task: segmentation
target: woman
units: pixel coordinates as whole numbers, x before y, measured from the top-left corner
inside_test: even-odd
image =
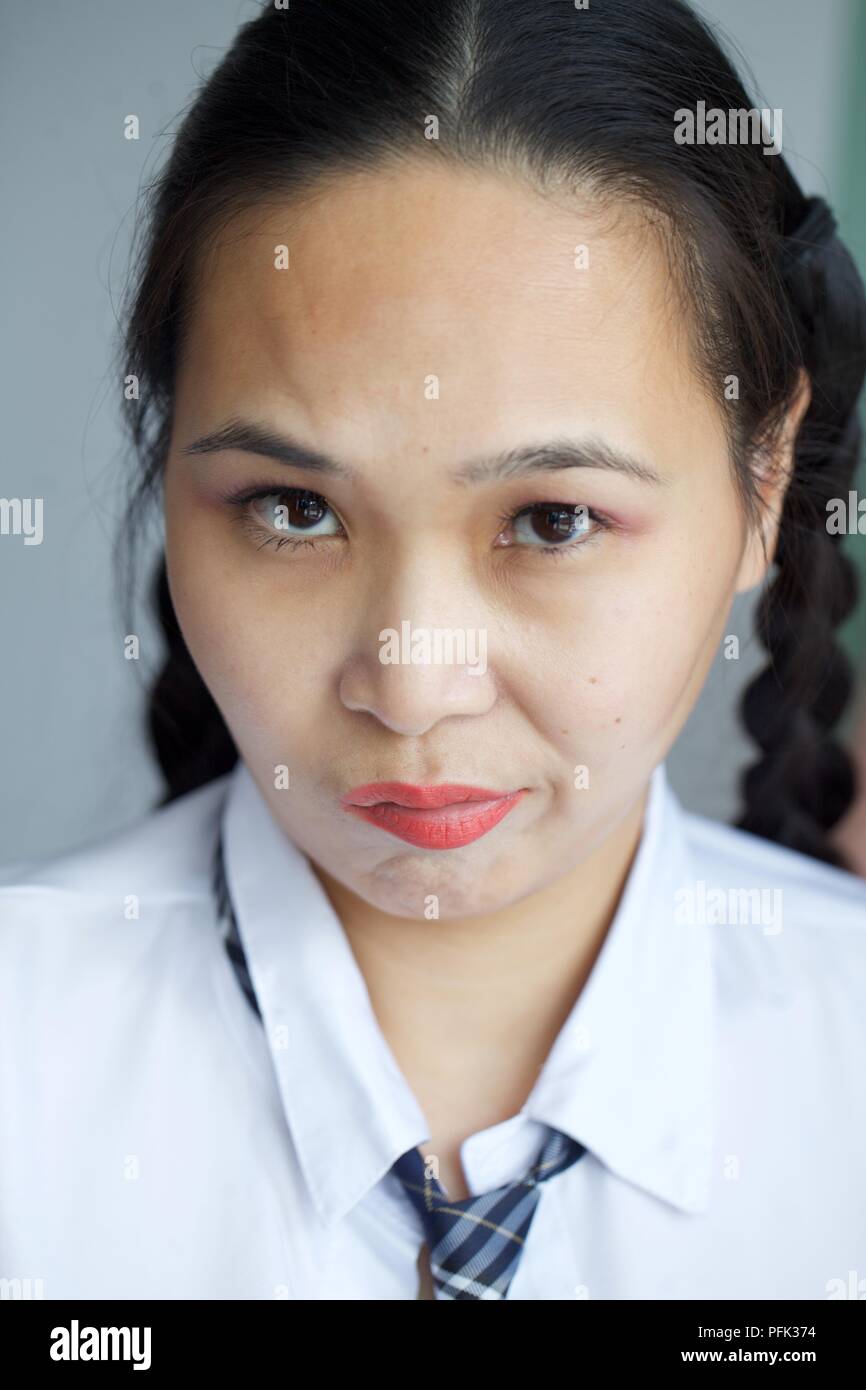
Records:
[[[856,601],[850,568],[824,522],[828,499],[846,496],[861,445],[855,410],[866,367],[865,292],[824,203],[805,197],[769,138],[690,139],[684,111],[740,112],[752,103],[711,34],[680,0],[642,7],[620,0],[414,4],[300,2],[247,23],[186,116],[154,194],[123,344],[128,420],[140,467],[123,548],[150,498],[162,500],[166,548],[155,582],[169,652],[149,707],[153,744],[168,786],[164,804],[133,826],[49,863],[9,868],[3,890],[2,1275],[42,1277],[46,1296],[327,1299],[820,1298],[843,1296],[864,1249],[866,890],[828,841],[855,790],[850,760],[831,736],[851,683],[833,631]],[[767,666],[745,697],[744,722],[759,746],[737,828],[685,813],[667,782],[664,761],[695,702],[720,642],[730,643],[733,596],[759,587]]]

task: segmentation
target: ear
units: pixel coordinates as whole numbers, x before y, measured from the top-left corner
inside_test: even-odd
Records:
[[[784,499],[793,474],[794,445],[801,423],[811,401],[811,387],[807,373],[801,367],[796,395],[787,413],[774,445],[760,454],[753,463],[753,473],[760,500],[759,516],[755,526],[749,530],[734,588],[737,593],[748,591],[765,578],[775,554]]]

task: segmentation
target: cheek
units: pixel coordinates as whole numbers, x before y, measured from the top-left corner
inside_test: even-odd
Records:
[[[216,528],[192,520],[174,526],[166,514],[166,556],[169,587],[180,628],[195,665],[238,742],[250,734],[276,732],[281,739],[297,725],[299,714],[311,708],[310,689],[322,680],[317,667],[324,645],[314,640],[303,607],[287,589],[284,571],[279,585],[258,560],[258,571],[251,560],[237,553],[236,543],[217,543]]]
[[[557,601],[540,620],[513,669],[522,691],[521,702],[534,710],[534,721],[553,745],[570,754],[576,750],[588,761],[586,738],[591,735],[597,761],[602,747],[612,753],[671,732],[674,738],[700,690],[724,634],[734,590],[736,555],[719,546],[711,555],[690,538],[689,528],[684,528],[687,539],[679,544],[656,545],[596,579],[561,587]]]
[[[621,729],[627,730],[629,738],[663,739],[666,749],[674,741],[694,705],[718,651],[724,633],[734,593],[735,561],[721,546],[713,553],[697,550],[688,542],[635,601],[621,604],[613,625],[618,638],[614,678],[624,703]]]

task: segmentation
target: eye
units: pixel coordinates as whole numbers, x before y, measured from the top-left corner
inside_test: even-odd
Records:
[[[325,499],[315,492],[297,489],[291,489],[281,492],[272,492],[251,498],[251,512],[267,526],[285,535],[314,537],[340,534],[342,529],[339,520]]]
[[[605,517],[583,504],[564,504],[558,503],[535,503],[501,519],[508,524],[497,540],[503,545],[520,545],[546,551],[574,549],[587,544],[598,538],[598,533],[612,527]]]
[[[280,489],[265,484],[222,494],[223,501],[237,511],[232,518],[261,547],[272,544],[278,549],[286,545],[294,549],[317,546],[320,542],[326,544],[335,537],[347,535],[339,517],[324,497],[312,491],[296,488]]]

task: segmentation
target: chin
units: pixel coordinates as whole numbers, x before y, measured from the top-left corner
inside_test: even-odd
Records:
[[[506,907],[523,894],[513,891],[506,871],[502,867],[486,865],[483,872],[465,861],[459,864],[453,859],[446,863],[439,855],[435,860],[409,853],[383,864],[354,891],[379,910],[397,916],[422,921],[451,920],[491,913]]]

